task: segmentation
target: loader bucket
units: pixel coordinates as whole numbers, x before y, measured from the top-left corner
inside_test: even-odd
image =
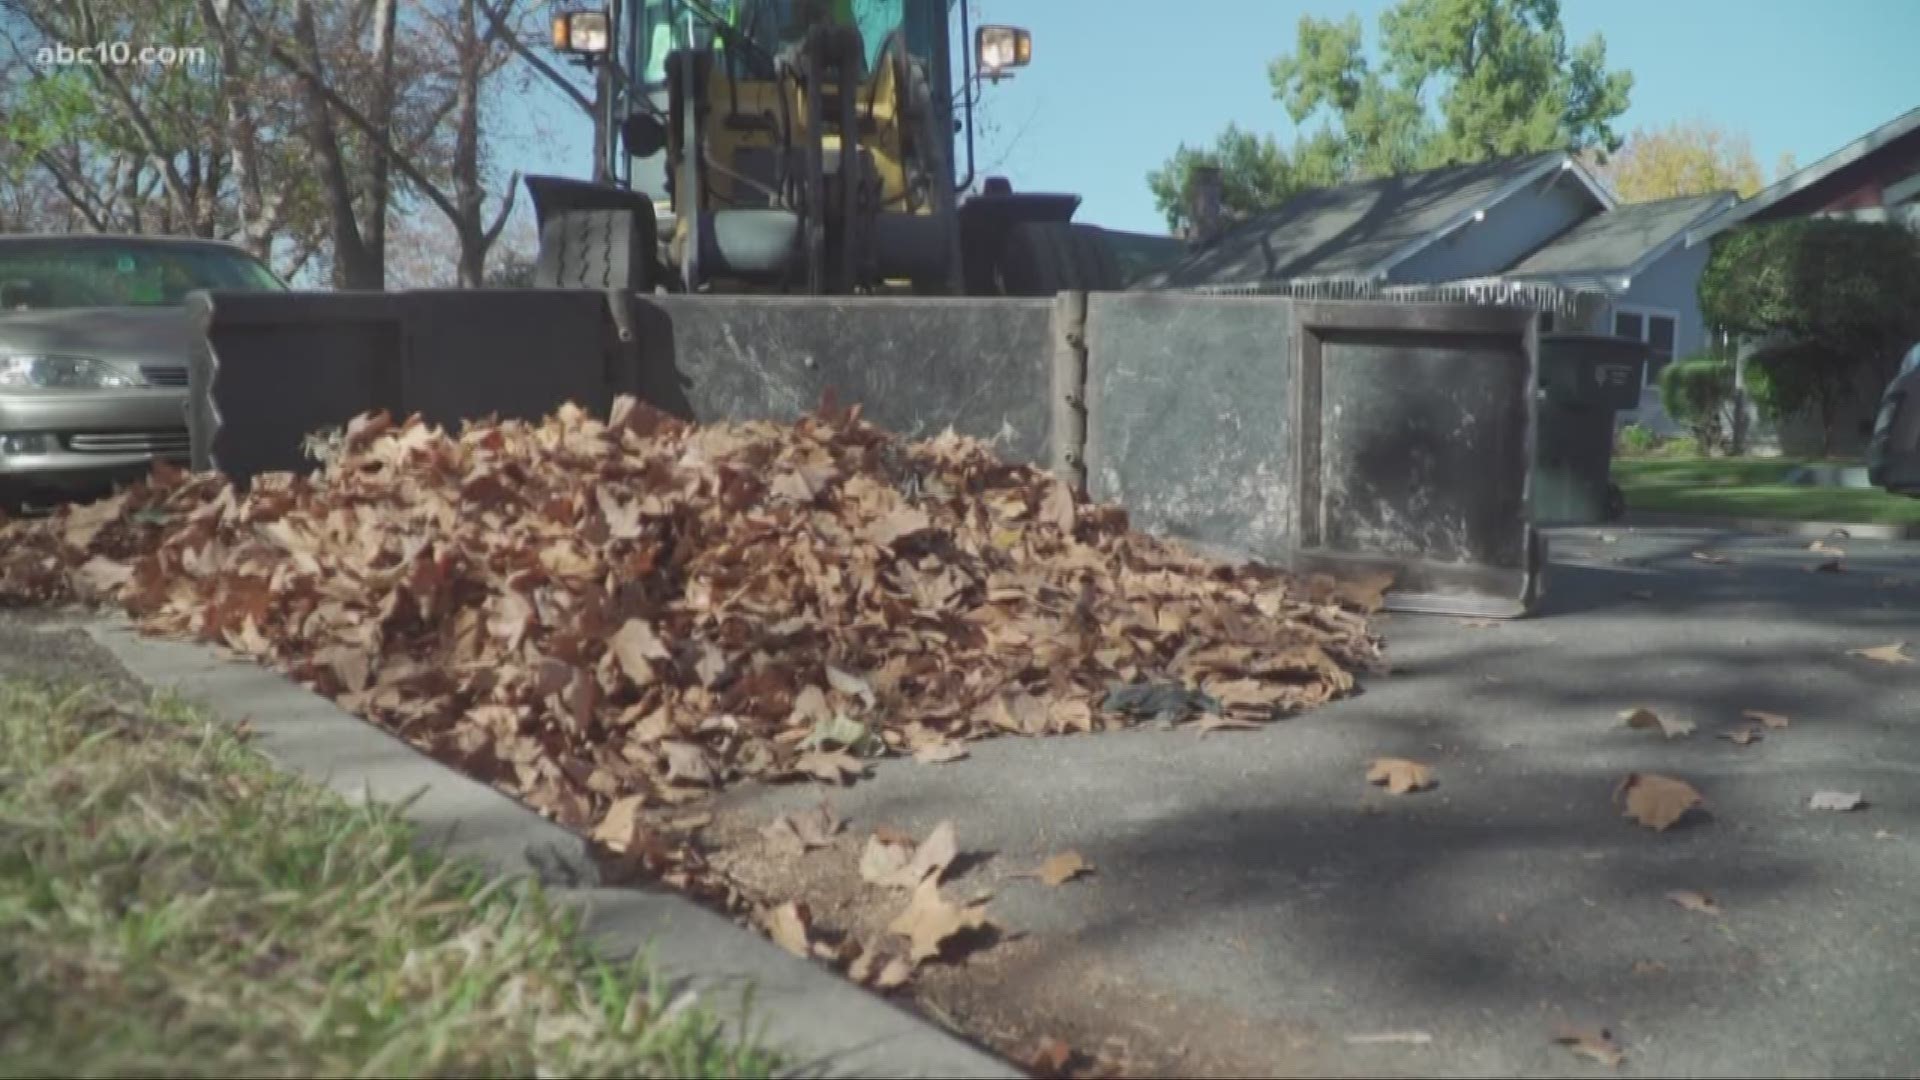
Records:
[[[797,297],[646,295],[618,291],[535,289],[374,294],[196,294],[204,336],[190,376],[195,467],[219,469],[241,484],[267,470],[299,468],[302,435],[374,407],[454,426],[462,417],[544,415],[569,402],[601,416],[624,394],[691,421],[796,420],[829,399],[906,438],[932,437],[948,429],[991,442],[1002,459],[1050,469],[1101,502],[1120,504],[1135,526],[1221,556],[1339,577],[1393,575],[1389,609],[1512,618],[1529,612],[1539,594],[1542,547],[1528,510],[1534,466],[1536,364],[1531,312],[1506,307],[1148,293],[1064,293],[1052,298]]]

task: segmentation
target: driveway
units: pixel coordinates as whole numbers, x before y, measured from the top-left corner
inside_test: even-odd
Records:
[[[866,927],[898,910],[857,877],[858,846],[876,824],[922,835],[951,820],[964,853],[951,893],[994,892],[991,910],[1010,935],[957,968],[925,973],[924,1008],[1009,1051],[1049,1037],[1126,1057],[1135,1072],[1174,1075],[1289,1072],[1327,1075],[1596,1075],[1608,1070],[1550,1041],[1560,1023],[1608,1028],[1625,1054],[1621,1075],[1913,1075],[1920,1067],[1920,905],[1920,665],[1887,665],[1846,652],[1906,640],[1920,656],[1920,546],[1848,541],[1844,572],[1816,572],[1805,542],[1678,530],[1559,531],[1546,610],[1536,619],[1491,625],[1397,614],[1382,623],[1395,669],[1357,697],[1259,731],[1141,730],[1120,735],[975,743],[969,759],[945,764],[892,763],[832,800],[850,827],[836,846],[795,859],[754,850],[755,830],[778,812],[814,805],[820,788],[747,788],[727,796],[714,834],[737,844],[740,872],[810,901],[821,922]],[[1622,817],[1611,796],[1631,772],[1678,776],[1702,792],[1708,812],[1658,834]],[[1363,782],[1374,756],[1413,758],[1433,766],[1437,789],[1396,797]],[[1097,871],[1056,888],[1009,875],[1065,850],[1080,853]],[[1623,726],[1616,713],[1640,705],[1698,728],[1679,739]],[[1720,738],[1752,708],[1791,720],[1744,747]],[[1826,789],[1863,793],[1870,805],[1851,814],[1808,810],[1808,796]],[[1676,889],[1710,894],[1721,914],[1689,911],[1667,898]]]

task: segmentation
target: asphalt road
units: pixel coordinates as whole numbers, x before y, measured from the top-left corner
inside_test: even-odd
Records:
[[[855,826],[883,822],[921,832],[950,818],[965,849],[993,853],[983,880],[1070,848],[1097,865],[1095,877],[1057,889],[998,879],[995,914],[1028,935],[1021,961],[990,970],[994,993],[1030,1011],[1094,1002],[1108,1027],[1139,1040],[1211,1046],[1172,1065],[1344,1075],[1597,1075],[1608,1071],[1550,1042],[1561,1021],[1608,1026],[1627,1055],[1621,1075],[1914,1075],[1920,1071],[1920,696],[1920,665],[1884,666],[1845,652],[1905,639],[1920,656],[1920,545],[1850,542],[1844,573],[1815,573],[1805,541],[1726,536],[1695,530],[1558,531],[1550,590],[1540,617],[1486,627],[1442,617],[1391,615],[1383,625],[1395,669],[1358,697],[1257,732],[1138,731],[1116,735],[976,744],[970,759],[940,766],[892,763],[834,800]],[[1626,821],[1610,801],[1616,782],[1635,770],[1682,777],[1703,792],[1710,813],[1661,834]],[[1439,788],[1395,797],[1363,783],[1367,759],[1387,754],[1432,764]],[[749,789],[730,797],[728,815],[759,818],[816,801],[818,788]],[[1638,705],[1692,721],[1698,730],[1678,740],[1622,727],[1615,714]],[[1787,715],[1792,725],[1746,747],[1719,738],[1749,708]],[[1811,812],[1808,796],[1827,789],[1863,793],[1871,805],[1854,813]],[[1684,910],[1666,898],[1673,889],[1707,892],[1723,907],[1719,917]],[[1430,1042],[1354,1045],[1349,1036],[1419,1032]],[[1693,559],[1698,549],[1726,554],[1726,565]]]

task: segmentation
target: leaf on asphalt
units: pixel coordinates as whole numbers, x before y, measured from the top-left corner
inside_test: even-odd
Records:
[[[1617,714],[1627,727],[1637,729],[1657,729],[1668,739],[1685,736],[1695,730],[1694,724],[1689,721],[1664,717],[1647,708],[1641,707],[1621,711]]]
[[[954,827],[950,821],[941,821],[920,844],[907,862],[887,880],[887,884],[897,888],[913,890],[924,880],[930,878],[938,883],[959,854]]]
[[[1425,790],[1435,785],[1429,767],[1421,763],[1405,759],[1393,758],[1378,758],[1370,761],[1366,779],[1368,783],[1384,785],[1390,793],[1403,794]]]
[[[1260,730],[1268,725],[1256,721],[1216,714],[1204,714],[1197,719],[1181,726],[1185,729],[1194,731],[1202,738],[1216,731],[1235,730]]]
[[[790,901],[763,912],[762,924],[775,942],[787,951],[801,958],[810,958],[812,951],[812,929],[810,912],[804,904]]]
[[[963,759],[969,757],[969,751],[963,743],[943,740],[925,744],[914,752],[913,757],[917,762],[929,764],[946,763]]]
[[[1818,791],[1810,797],[1809,808],[1814,810],[1844,812],[1856,810],[1864,807],[1867,803],[1861,792]]]
[[[781,815],[761,831],[779,853],[798,856],[815,849],[829,846],[844,824],[830,806],[824,802],[815,808],[792,815]]]
[[[1723,913],[1716,900],[1706,893],[1693,890],[1675,890],[1667,893],[1666,898],[1682,908],[1691,911],[1716,916]]]
[[[1615,788],[1614,797],[1616,804],[1624,803],[1623,815],[1657,831],[1664,831],[1694,810],[1704,806],[1704,799],[1698,791],[1684,781],[1657,774],[1631,773]]]
[[[909,940],[911,961],[917,964],[943,955],[965,935],[993,927],[982,901],[957,906],[941,896],[937,877],[926,877],[916,888],[907,908],[888,925],[889,932]]]
[[[912,843],[886,838],[877,832],[869,838],[863,850],[859,868],[860,876],[870,884],[886,884],[908,864],[913,854]]]
[[[1845,550],[1837,546],[1828,544],[1825,539],[1816,539],[1809,544],[1806,550],[1815,553],[1842,556],[1846,554]]]
[[[1615,1041],[1611,1031],[1602,1027],[1580,1027],[1562,1026],[1554,1034],[1553,1041],[1568,1048],[1573,1053],[1616,1069],[1625,1059],[1624,1053]]]
[[[1737,730],[1721,732],[1718,737],[1729,741],[1740,746],[1746,746],[1762,740],[1764,736],[1760,729],[1751,727],[1744,727]]]
[[[909,959],[897,952],[869,945],[861,950],[848,969],[848,977],[857,984],[873,989],[884,991],[895,989],[910,981],[913,971],[913,964]]]
[[[1722,565],[1730,563],[1731,559],[1724,555],[1707,551],[1693,551],[1690,556],[1695,560],[1712,565]]]
[[[1463,627],[1480,629],[1489,628],[1496,628],[1502,625],[1501,621],[1484,618],[1465,618],[1458,620],[1458,625]]]
[[[1759,723],[1768,729],[1779,730],[1787,728],[1791,721],[1787,716],[1759,710],[1747,709],[1742,712],[1743,719]]]
[[[1044,1078],[1065,1078],[1069,1076],[1079,1056],[1067,1042],[1058,1038],[1048,1037],[1042,1039],[1028,1059],[1028,1066],[1036,1076]]]
[[[632,847],[639,828],[639,813],[645,803],[644,796],[630,795],[615,800],[593,830],[592,838],[617,852],[624,853]]]
[[[1642,959],[1635,961],[1632,967],[1633,974],[1637,976],[1652,976],[1663,975],[1668,972],[1668,967],[1662,962]]]
[[[1069,851],[1049,857],[1036,870],[1018,871],[1009,876],[1034,878],[1049,886],[1058,887],[1084,874],[1091,874],[1095,868],[1076,852]]]
[[[844,751],[831,751],[810,751],[799,755],[794,762],[794,771],[828,783],[844,785],[867,774],[867,764]]]
[[[1914,658],[1905,653],[1907,642],[1897,641],[1886,645],[1866,648],[1858,648],[1847,650],[1847,655],[1856,656],[1884,664],[1906,664],[1914,662]]]

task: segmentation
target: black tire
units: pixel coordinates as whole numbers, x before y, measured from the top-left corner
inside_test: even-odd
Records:
[[[1605,520],[1612,522],[1621,520],[1626,512],[1626,505],[1622,489],[1615,484],[1610,483],[1607,488],[1605,506]]]
[[[652,269],[657,253],[657,232],[651,207],[635,210],[583,209],[566,211],[544,222],[541,232],[539,254],[534,277],[536,287],[610,289],[632,292],[651,292],[655,283]]]
[[[998,271],[999,287],[1004,296],[1043,297],[1066,291],[1117,291],[1123,287],[1123,277],[1118,260],[1104,232],[1096,227],[1064,222],[1019,223],[1010,229],[1000,253]]]

